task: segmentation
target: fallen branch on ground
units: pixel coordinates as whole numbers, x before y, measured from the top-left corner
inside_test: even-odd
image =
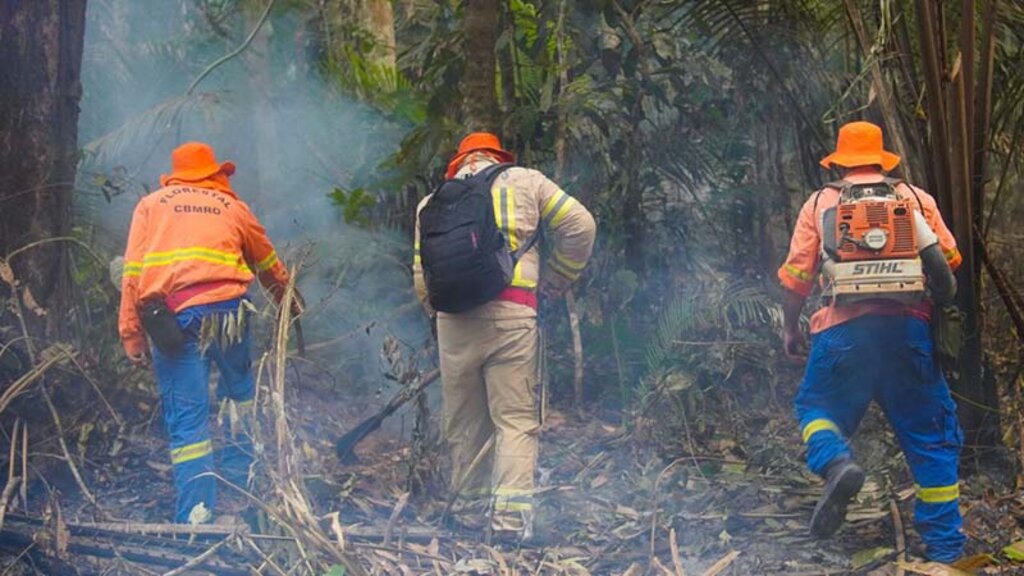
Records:
[[[143,536],[66,523],[65,527],[69,533],[66,551],[71,553],[106,558],[118,558],[172,569],[188,564],[209,550],[207,544],[196,544],[184,539],[172,539],[148,535]],[[38,541],[38,534],[49,529],[42,520],[30,517],[9,515],[0,536],[0,548],[9,552],[18,551]],[[190,567],[213,571],[217,574],[232,576],[249,574],[249,570],[241,568],[248,558],[234,551],[218,549]],[[42,553],[42,549],[37,546],[36,553]]]
[[[405,387],[392,397],[390,401],[376,414],[363,421],[352,430],[341,437],[336,443],[336,450],[339,460],[344,461],[348,460],[354,449],[361,441],[379,428],[385,419],[396,411],[403,405],[417,396],[421,393],[440,376],[440,369],[435,369],[423,375],[414,385]]]

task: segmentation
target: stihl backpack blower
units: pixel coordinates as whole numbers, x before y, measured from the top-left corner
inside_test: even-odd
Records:
[[[955,280],[938,244],[938,238],[925,220],[920,199],[903,198],[897,191],[901,181],[888,178],[879,183],[855,184],[843,181],[827,186],[840,191],[839,204],[822,212],[820,227],[822,234],[822,269],[825,280],[824,297],[835,304],[841,305],[864,300],[879,299],[908,303],[920,301],[929,293],[934,301],[944,302],[952,298],[955,292]]]

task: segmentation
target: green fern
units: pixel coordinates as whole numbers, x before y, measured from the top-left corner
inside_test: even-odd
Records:
[[[698,334],[710,331],[723,331],[729,341],[738,330],[761,327],[777,328],[781,323],[781,308],[761,286],[743,280],[728,282],[700,283],[691,291],[679,295],[665,306],[654,331],[645,348],[646,365],[651,373],[664,369],[676,352],[681,336],[688,333]]]

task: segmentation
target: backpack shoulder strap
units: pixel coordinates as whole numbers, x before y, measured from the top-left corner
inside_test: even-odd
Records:
[[[901,185],[906,186],[912,193],[918,205],[920,212],[924,214],[923,204],[919,195],[913,186],[901,179],[886,177],[883,181],[893,187],[894,191]]]
[[[823,193],[826,188],[835,189],[841,193],[849,187],[850,183],[845,180],[837,180],[824,184],[815,194],[813,206],[813,210],[814,214],[817,214],[817,210],[821,194]]]
[[[486,192],[489,192],[494,180],[503,172],[515,165],[510,163],[503,163],[491,165],[476,173],[464,178],[453,178],[442,181],[435,189],[433,193],[435,197],[444,188],[453,186],[459,189],[463,190],[477,186],[479,182],[483,182],[486,187]]]
[[[490,184],[503,172],[510,168],[514,167],[514,164],[510,163],[499,163],[487,167],[473,175],[470,179],[475,179],[479,178]]]
[[[543,226],[538,226],[536,231],[525,244],[519,247],[512,255],[515,262],[517,262],[534,246],[541,236],[543,231]]]

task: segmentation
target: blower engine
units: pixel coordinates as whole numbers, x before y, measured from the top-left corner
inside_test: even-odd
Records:
[[[925,296],[926,278],[919,253],[923,242],[934,242],[931,230],[911,200],[899,197],[892,180],[879,183],[854,185],[846,183],[842,185],[838,205],[824,211],[821,222],[823,270],[826,281],[824,296],[837,305],[871,299],[884,299],[908,303],[921,300]]]

